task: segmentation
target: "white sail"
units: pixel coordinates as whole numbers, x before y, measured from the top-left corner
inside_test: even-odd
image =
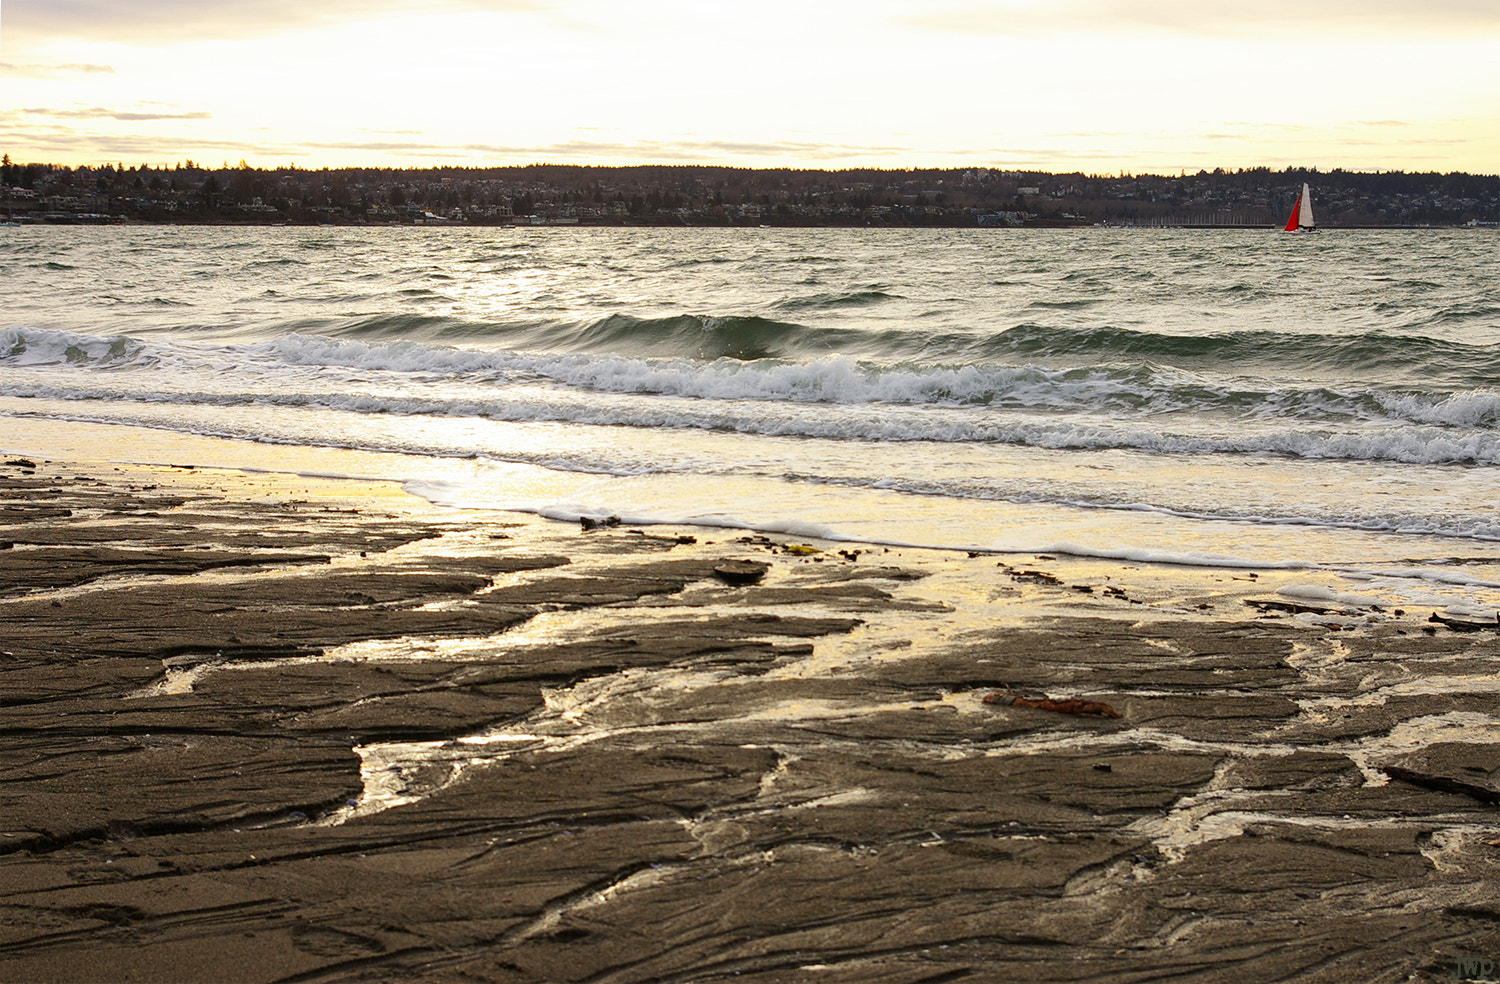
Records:
[[[1304,183],[1300,200],[1300,210],[1298,218],[1298,228],[1311,228],[1315,226],[1311,201],[1310,189],[1307,183]]]

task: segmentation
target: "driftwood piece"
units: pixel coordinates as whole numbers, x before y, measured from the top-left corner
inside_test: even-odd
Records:
[[[1495,631],[1500,631],[1500,613],[1495,621],[1491,622],[1471,621],[1448,618],[1433,612],[1428,621],[1432,623],[1439,623],[1452,630],[1460,632]]]
[[[697,538],[691,535],[665,535],[649,534],[639,530],[630,530],[629,533],[645,541],[663,543],[670,545],[690,545],[698,543]]]
[[[1290,602],[1260,599],[1247,599],[1242,603],[1261,612],[1278,612],[1290,614],[1302,614],[1333,615],[1339,613],[1333,609]]]
[[[1121,714],[1106,703],[1072,698],[1061,699],[1041,698],[1028,698],[1005,691],[996,691],[984,697],[983,702],[990,704],[1007,704],[1012,706],[1036,709],[1060,713],[1082,715],[1097,715],[1110,718],[1120,718]]]
[[[1060,578],[1048,572],[1035,570],[1026,570],[1022,571],[1008,571],[1009,575],[1014,582],[1056,586],[1063,584]]]

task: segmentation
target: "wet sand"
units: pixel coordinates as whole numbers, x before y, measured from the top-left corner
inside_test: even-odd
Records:
[[[502,513],[440,511],[387,486],[184,468],[150,468],[10,458],[0,473],[0,979],[11,981],[1389,981],[1450,979],[1500,965],[1500,814],[1485,793],[1500,788],[1497,634],[1430,623],[1431,611],[1313,610],[1277,594],[1282,575],[862,547],[721,531],[576,527]],[[728,558],[767,565],[758,584],[733,584],[715,567]]]

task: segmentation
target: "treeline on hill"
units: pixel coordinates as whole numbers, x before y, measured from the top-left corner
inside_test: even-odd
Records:
[[[189,160],[166,168],[120,163],[78,167],[12,162],[7,154],[0,163],[0,208],[19,221],[69,221],[71,217],[147,221],[376,223],[380,222],[586,224],[977,225],[1162,224],[1265,225],[1279,223],[1304,181],[1314,187],[1320,223],[1330,225],[1452,225],[1500,220],[1500,175],[1252,168],[1163,175],[1095,175],[990,169],[759,169],[706,165],[599,166],[542,164],[503,167],[363,168],[254,168],[245,163],[208,168]]]

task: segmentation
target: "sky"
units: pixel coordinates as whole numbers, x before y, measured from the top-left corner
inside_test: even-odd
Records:
[[[440,165],[691,163],[763,167],[972,167],[1093,173],[1161,173],[1261,166],[1500,173],[1500,0],[612,0],[0,0],[0,150],[18,162],[164,164],[418,167]]]

